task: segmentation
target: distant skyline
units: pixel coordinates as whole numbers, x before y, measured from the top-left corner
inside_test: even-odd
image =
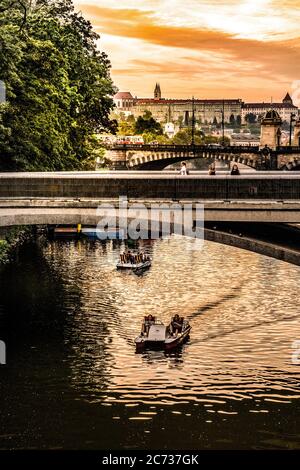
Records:
[[[112,64],[112,77],[116,86],[122,91],[129,91],[140,97],[152,97],[156,81],[160,83],[163,97],[168,98],[190,97],[194,95],[199,98],[240,98],[249,101],[281,101],[288,90],[293,95],[293,83],[300,79],[300,1],[288,0],[219,0],[147,0],[75,0],[75,5],[93,25],[95,30],[102,36],[98,45],[99,49],[107,53]]]

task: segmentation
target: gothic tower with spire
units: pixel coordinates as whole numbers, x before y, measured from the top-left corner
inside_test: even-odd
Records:
[[[158,84],[157,82],[155,87],[154,94],[154,99],[156,100],[160,100],[161,98],[161,90],[159,82]]]

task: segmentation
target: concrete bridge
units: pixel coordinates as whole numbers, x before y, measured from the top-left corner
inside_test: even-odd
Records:
[[[121,169],[161,170],[170,164],[197,158],[214,159],[230,162],[241,163],[254,169],[259,170],[300,170],[300,147],[292,146],[291,147],[261,148],[258,146],[231,146],[197,145],[156,145],[144,144],[142,145],[114,145],[107,148],[106,153],[107,158],[110,160],[112,169]]]
[[[171,203],[175,201],[194,204],[203,202],[205,221],[300,223],[300,172],[264,172],[244,174],[238,176],[222,175],[212,176],[199,172],[186,176],[181,176],[172,172],[138,172],[82,173],[12,173],[0,174],[0,226],[47,224],[97,224],[99,220],[96,209],[102,203],[108,203],[118,207],[120,196],[126,197],[129,204],[136,202],[144,202],[147,207],[152,203]]]

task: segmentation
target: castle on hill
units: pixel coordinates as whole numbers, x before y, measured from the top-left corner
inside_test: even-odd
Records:
[[[190,122],[194,110],[196,123],[203,124],[221,123],[224,114],[224,122],[232,124],[243,124],[250,122],[260,121],[270,109],[276,110],[283,122],[289,122],[292,114],[298,115],[298,108],[293,103],[293,101],[288,92],[281,102],[277,103],[266,102],[258,103],[244,103],[241,98],[231,99],[171,99],[163,98],[162,95],[160,84],[156,83],[153,96],[152,98],[141,98],[135,97],[129,92],[118,92],[114,97],[114,101],[117,113],[123,113],[127,116],[132,115],[136,117],[143,115],[146,111],[150,111],[153,117],[161,123],[171,122],[184,125]]]

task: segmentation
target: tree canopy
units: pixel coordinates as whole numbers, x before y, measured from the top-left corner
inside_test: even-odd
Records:
[[[163,134],[163,130],[161,124],[153,118],[153,117],[151,113],[152,112],[146,111],[143,116],[139,116],[137,119],[135,123],[135,133],[138,134],[149,133],[157,135],[161,135]]]
[[[110,112],[113,107],[113,95],[115,91],[110,75],[110,63],[105,53],[98,51],[96,43],[99,37],[93,30],[91,24],[75,11],[71,0],[1,0],[0,15],[0,78],[6,84],[6,103],[0,105],[0,170],[49,170],[82,169],[93,159],[94,145],[94,134],[103,131],[115,131],[116,123],[110,119]]]

